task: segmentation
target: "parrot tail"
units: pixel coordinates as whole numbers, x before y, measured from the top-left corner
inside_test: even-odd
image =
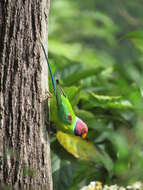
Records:
[[[52,79],[52,83],[55,94],[56,94],[56,83],[52,72],[50,64],[48,60],[48,55],[47,57],[46,51],[43,44],[39,33],[39,40],[43,50],[46,60],[46,62],[47,62],[50,73],[51,79]]]

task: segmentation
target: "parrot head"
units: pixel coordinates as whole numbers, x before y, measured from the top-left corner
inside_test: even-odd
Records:
[[[87,135],[88,131],[88,127],[87,126],[81,119],[77,118],[77,120],[74,133],[76,133],[74,134],[80,136],[84,139],[85,139]]]

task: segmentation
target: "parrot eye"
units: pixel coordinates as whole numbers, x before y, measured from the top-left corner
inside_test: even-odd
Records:
[[[82,133],[85,133],[86,129],[85,131],[85,128],[82,128]]]

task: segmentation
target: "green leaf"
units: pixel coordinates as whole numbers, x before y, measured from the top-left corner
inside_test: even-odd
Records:
[[[86,96],[83,96],[83,107],[87,109],[95,107],[105,108],[112,109],[110,108],[115,109],[131,109],[133,108],[131,103],[130,102],[130,101],[122,99],[120,96],[110,96],[98,95],[94,93],[90,93]]]
[[[89,160],[94,161],[98,159],[98,151],[96,149],[93,144],[81,139],[81,137],[76,136],[69,134],[64,133],[60,131],[58,131],[56,136],[61,145],[70,153],[75,156],[75,157],[80,159],[83,160]],[[91,153],[92,151],[92,155]]]
[[[53,177],[53,180],[54,190],[67,190],[72,182],[72,180],[75,168],[74,170],[74,163],[71,163],[70,161],[63,159],[58,158],[60,157],[56,157],[56,155],[53,155],[51,160],[55,162],[53,166],[52,164],[53,175],[52,173]],[[55,165],[56,163],[56,167]]]
[[[124,37],[131,39],[135,45],[138,50],[142,53],[143,53],[143,30],[137,30],[139,31],[130,32]]]
[[[81,45],[77,43],[72,44],[60,42],[56,40],[52,39],[49,39],[48,43],[50,44],[49,47],[50,52],[51,52],[58,55],[64,56],[71,59],[72,60],[76,60],[75,58],[81,50]]]
[[[69,134],[64,133],[60,131],[58,131],[56,136],[60,144],[70,153],[75,157],[81,160],[89,161],[92,162],[99,163],[101,162],[105,166],[107,170],[111,171],[113,167],[113,164],[111,158],[105,153],[100,153],[92,143],[81,139],[81,137],[76,136]]]
[[[51,160],[52,170],[53,182],[54,190],[67,190],[72,182],[72,179],[74,175],[75,168],[77,164],[76,159],[70,154],[61,146],[60,145],[57,140],[55,140],[51,142],[51,150],[52,148],[51,155]]]
[[[63,80],[66,85],[71,85],[78,82],[82,79],[96,74],[97,73],[101,71],[101,68],[90,68],[92,69],[81,70],[77,71],[77,72],[70,75],[65,79]]]
[[[64,88],[64,90],[66,94],[66,95],[68,98],[72,106],[73,106],[77,105],[80,97],[80,92],[79,88],[75,86],[70,86],[72,87],[68,87]]]
[[[58,78],[59,78],[63,81],[65,85],[69,86],[70,85],[74,85],[78,83],[79,83],[79,81],[88,77],[95,76],[95,75],[100,73],[103,69],[103,67],[101,66],[94,66],[89,65],[87,70],[85,65],[79,62],[73,62],[69,61],[71,62],[63,68],[62,68],[56,72],[57,79]]]

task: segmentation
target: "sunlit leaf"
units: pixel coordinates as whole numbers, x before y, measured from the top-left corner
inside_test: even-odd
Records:
[[[64,133],[60,131],[58,131],[56,136],[60,144],[70,153],[77,158],[82,160],[100,163],[100,162],[105,165],[106,168],[110,171],[112,170],[113,166],[112,160],[109,157],[106,153],[100,153],[92,143],[81,139],[81,137],[76,136],[69,134]]]
[[[82,160],[89,160],[94,161],[98,160],[98,152],[94,146],[93,144],[81,139],[81,137],[76,136],[64,133],[60,131],[58,131],[56,137],[57,135],[57,138],[60,143],[66,150],[72,154],[77,158],[81,159]]]

